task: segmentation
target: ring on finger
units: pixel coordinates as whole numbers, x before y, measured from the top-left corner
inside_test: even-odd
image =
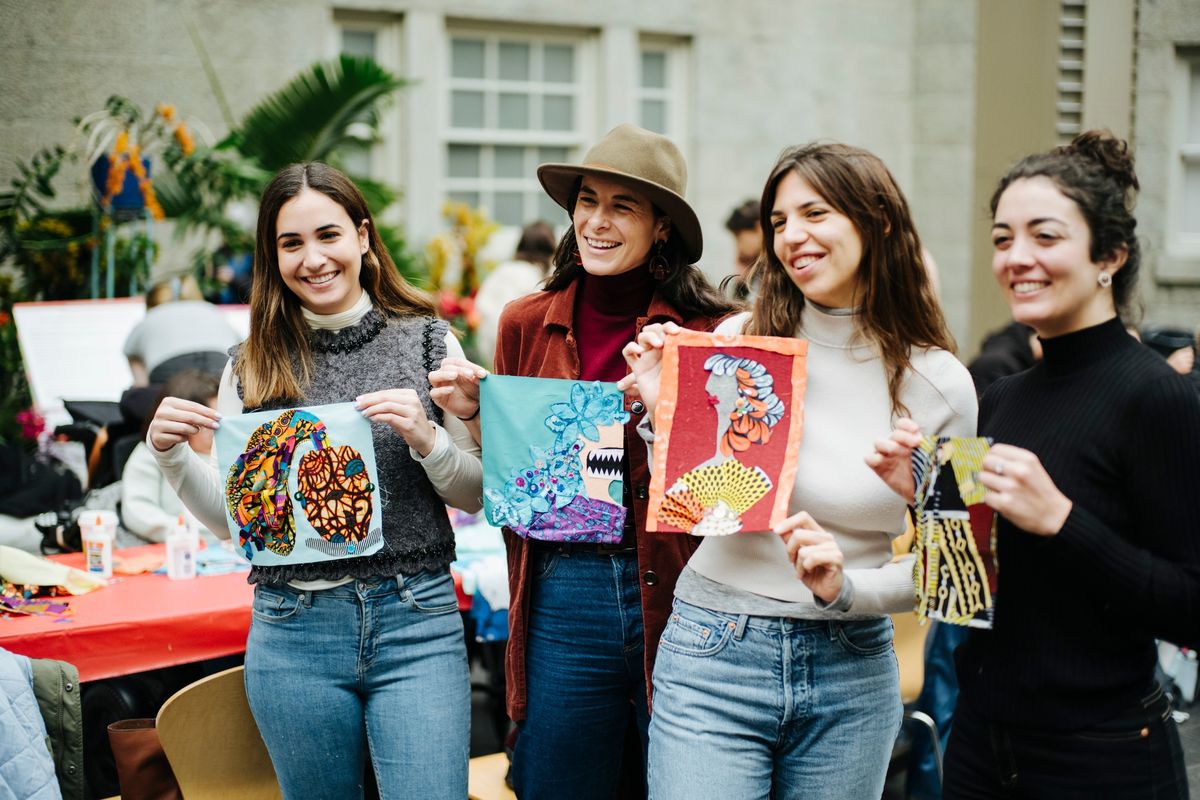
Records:
[[[994,462],[993,471],[997,476],[1003,476],[1004,472],[1003,466],[1003,462],[997,460]]]

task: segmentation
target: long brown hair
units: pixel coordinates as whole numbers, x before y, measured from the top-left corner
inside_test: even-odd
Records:
[[[655,281],[655,289],[664,300],[684,318],[695,316],[721,317],[738,308],[716,291],[698,267],[687,262],[681,237],[672,224],[667,240],[660,251],[669,266],[666,279]],[[569,224],[559,242],[552,261],[552,271],[545,283],[545,290],[554,291],[566,288],[585,270],[578,260],[578,247],[573,224]],[[582,181],[578,180],[570,196],[568,214],[572,217]],[[665,215],[663,211],[651,204],[655,221]]]
[[[793,172],[808,182],[832,207],[849,218],[863,242],[855,290],[859,332],[877,345],[888,373],[888,388],[893,414],[908,413],[899,398],[904,376],[911,367],[911,349],[937,347],[954,353],[955,345],[935,296],[922,255],[922,247],[905,197],[884,163],[869,151],[847,145],[811,143],[786,149],[780,156],[766,181],[761,201],[761,226],[764,238],[763,253],[751,274],[760,284],[746,332],[754,335],[794,336],[801,320],[805,298],[775,254],[771,215],[780,181]]]
[[[312,361],[307,327],[299,299],[285,286],[280,272],[275,239],[277,220],[282,206],[308,188],[323,194],[341,206],[356,225],[367,220],[368,250],[363,256],[359,280],[378,311],[385,316],[435,316],[435,306],[429,298],[403,280],[380,237],[363,195],[348,177],[333,167],[317,162],[292,164],[279,172],[264,190],[259,210],[250,302],[250,332],[233,367],[241,385],[246,406],[257,406],[276,399],[302,400],[311,378]]]

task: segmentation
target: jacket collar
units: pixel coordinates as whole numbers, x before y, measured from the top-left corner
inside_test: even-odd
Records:
[[[573,331],[573,315],[575,299],[579,281],[573,280],[568,286],[561,290],[552,293],[549,306],[544,318],[545,327],[557,326],[569,331]],[[662,322],[671,321],[681,325],[684,321],[680,314],[655,290],[645,316],[646,322]]]

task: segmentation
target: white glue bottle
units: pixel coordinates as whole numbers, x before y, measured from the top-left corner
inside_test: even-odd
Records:
[[[92,512],[85,512],[79,519],[82,543],[88,573],[106,579],[112,577],[113,541],[113,527],[103,519],[103,515]]]
[[[173,580],[183,580],[196,578],[196,554],[198,547],[197,535],[188,523],[183,514],[180,513],[173,528],[168,534],[166,541],[167,565],[168,577]]]

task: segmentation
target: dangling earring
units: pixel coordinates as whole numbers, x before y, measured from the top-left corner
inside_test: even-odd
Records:
[[[1106,272],[1100,272],[1097,278],[1099,286],[1103,288],[1107,288],[1111,287],[1113,279],[1111,274]]]
[[[664,243],[661,241],[657,241],[654,252],[649,261],[649,265],[650,273],[653,279],[660,282],[664,280],[669,276],[671,271],[669,263],[662,252]]]
[[[583,266],[582,256],[578,248],[573,249],[573,256],[574,262],[576,266]]]

